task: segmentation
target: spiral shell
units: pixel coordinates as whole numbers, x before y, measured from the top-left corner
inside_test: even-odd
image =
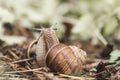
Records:
[[[74,73],[73,74],[77,73],[81,71],[83,67],[84,62],[85,64],[86,56],[87,56],[85,51],[82,50],[75,46],[68,46],[64,44],[58,44],[54,46],[48,50],[46,57],[46,63],[47,67],[51,68],[49,69],[55,72],[58,72],[66,74],[70,74]]]

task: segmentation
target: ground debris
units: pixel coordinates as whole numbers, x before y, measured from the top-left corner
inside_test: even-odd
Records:
[[[32,34],[30,29],[24,28],[20,23],[16,22],[13,24],[7,23],[7,22],[3,24],[3,28],[5,29],[4,32],[5,35],[12,35],[23,36],[29,38],[34,38],[33,34]]]
[[[10,35],[8,36],[14,35],[19,36],[23,36],[27,38],[22,44],[16,44],[10,45],[6,44],[3,40],[0,40],[0,79],[6,80],[4,79],[15,80],[97,80],[95,79],[102,80],[120,80],[120,65],[115,63],[109,63],[108,59],[106,59],[106,57],[109,58],[109,53],[113,50],[113,46],[111,45],[107,45],[104,49],[103,45],[100,45],[94,46],[89,42],[71,42],[67,44],[73,44],[85,50],[88,54],[87,61],[83,71],[79,76],[72,75],[68,75],[57,73],[51,72],[48,68],[44,67],[39,68],[36,62],[36,59],[32,56],[35,56],[34,48],[32,51],[31,49],[32,58],[28,58],[27,55],[27,50],[28,46],[30,43],[34,38],[33,32],[32,34],[30,30],[30,29],[25,28],[23,27],[18,23],[13,24],[5,23],[4,26],[5,32],[4,30],[4,35]],[[66,26],[68,26],[70,30],[65,33],[66,34],[63,38],[66,36],[69,38],[71,31],[73,25],[71,24],[65,23]]]
[[[119,77],[120,75],[119,75],[119,71],[120,71],[120,65],[119,64],[115,64],[115,63],[109,63],[109,64],[107,63],[100,62],[96,68],[97,69],[97,73],[95,75],[98,80],[106,79],[107,80],[110,79],[110,80],[119,80],[119,79],[113,79],[113,78],[115,78],[115,77]],[[111,79],[112,78],[112,79]]]
[[[108,58],[109,59],[110,58],[110,54],[113,50],[114,46],[111,44],[107,44],[106,46],[101,53],[100,53],[102,58]]]
[[[90,77],[86,76],[87,77],[81,76],[72,76],[56,73],[58,74],[51,72],[49,72],[48,69],[44,68],[45,67],[41,68],[36,68],[32,66],[35,66],[35,63],[34,65],[30,64],[29,66],[29,63],[26,61],[30,61],[35,62],[35,59],[33,58],[28,59],[26,56],[26,52],[27,48],[25,47],[23,46],[25,45],[20,45],[14,44],[16,45],[6,46],[4,47],[4,51],[2,48],[3,60],[7,63],[3,65],[3,68],[8,69],[8,68],[4,66],[8,66],[12,69],[10,70],[6,70],[5,72],[5,70],[1,68],[4,71],[0,73],[2,74],[1,75],[0,77],[4,79],[6,77],[9,79],[12,80],[12,79],[14,80],[15,79],[17,80],[18,78],[22,80],[26,79],[29,80],[95,80],[95,78],[88,76]],[[20,75],[19,77],[14,76],[14,78],[10,75]],[[9,77],[8,75],[6,76],[4,75],[7,74],[9,74]]]

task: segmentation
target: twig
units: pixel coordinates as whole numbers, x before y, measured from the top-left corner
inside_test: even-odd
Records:
[[[58,24],[56,23],[52,25],[51,28],[52,29],[57,30],[57,28],[53,28]]]
[[[12,59],[7,56],[1,56],[5,59],[10,61],[14,61]]]
[[[23,62],[28,61],[33,59],[34,58],[30,58],[28,59],[24,59],[12,62],[11,63],[13,64]]]
[[[60,79],[52,73],[48,73],[40,71],[33,71],[37,74],[41,74],[45,77],[50,80],[62,80]],[[39,78],[39,75],[38,76]]]
[[[8,78],[6,77],[0,77],[1,80],[28,80],[24,78],[16,78],[12,77],[14,78],[10,77]]]
[[[102,71],[98,73],[92,76],[97,76],[105,73],[107,71]]]
[[[21,71],[17,71],[5,72],[9,74],[14,73],[22,73],[31,72],[39,70],[42,70],[42,68],[35,68],[37,69],[33,69]]]
[[[17,21],[15,23],[15,29],[16,27],[18,31],[19,30],[21,34],[27,37],[28,35],[24,27]]]
[[[103,36],[97,28],[95,32],[95,33],[99,40],[106,46],[108,43],[107,41]]]
[[[16,59],[20,59],[15,53],[10,50],[7,51]]]
[[[95,80],[95,78],[89,77],[90,78],[83,77],[71,76],[63,74],[58,74],[58,77],[63,78],[61,77],[65,78],[64,77],[77,80]]]
[[[36,28],[32,28],[33,30],[40,31],[44,29],[43,27],[42,29]],[[57,28],[56,28],[52,28],[50,29],[57,30]],[[46,28],[45,27],[45,29],[46,29]],[[49,29],[49,28],[48,27],[48,29]]]

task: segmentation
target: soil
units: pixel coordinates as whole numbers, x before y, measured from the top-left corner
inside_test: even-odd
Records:
[[[107,44],[106,46],[101,43],[100,43],[96,45],[91,44],[91,41],[86,41],[68,42],[63,42],[66,44],[70,45],[74,45],[86,51],[87,53],[87,59],[85,65],[83,69],[79,74],[79,76],[62,74],[58,72],[57,73],[55,72],[50,71],[48,68],[44,67],[38,67],[38,65],[36,62],[35,57],[35,53],[34,49],[32,50],[31,51],[31,58],[28,58],[27,55],[27,51],[28,47],[31,42],[31,41],[35,40],[35,38],[33,32],[29,29],[22,27],[21,26],[19,23],[13,25],[8,23],[7,23],[5,24],[4,25],[4,35],[6,35],[13,36],[11,35],[23,36],[27,38],[22,44],[16,44],[10,45],[6,44],[3,40],[0,40],[0,56],[1,54],[0,61],[0,75],[1,79],[4,78],[3,80],[7,78],[9,78],[9,80],[12,80],[17,78],[25,80],[120,80],[120,64],[112,63],[109,62],[110,54],[110,52],[112,52],[116,46],[116,45]],[[70,29],[72,29],[70,26],[69,33],[69,37],[70,35]],[[62,37],[61,41],[65,41],[63,39]],[[65,34],[67,34],[68,35],[66,31]],[[68,25],[67,23],[66,25]],[[14,74],[14,78],[13,76]],[[15,76],[16,75],[18,76]]]

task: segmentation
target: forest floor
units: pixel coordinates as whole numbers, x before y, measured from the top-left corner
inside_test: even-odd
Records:
[[[0,41],[0,80],[119,80],[120,76],[120,64],[112,63],[109,62],[110,55],[108,54],[117,46],[109,44],[105,46],[103,44],[93,45],[88,41],[87,42],[81,41],[65,43],[66,44],[71,44],[79,47],[80,48],[81,48],[87,52],[87,58],[84,69],[81,71],[79,76],[72,75],[68,75],[57,73],[50,71],[43,67],[42,68],[38,68],[36,63],[35,62],[35,58],[27,58],[27,50],[29,45],[35,38],[30,30],[22,27],[15,27],[13,28],[7,25],[5,28],[4,33],[4,35],[15,35],[19,37],[20,36],[24,36],[27,38],[26,41],[25,41],[20,44],[18,44],[8,45],[5,41],[1,40]],[[35,53],[34,51],[33,53]],[[32,63],[29,63],[30,62]]]

